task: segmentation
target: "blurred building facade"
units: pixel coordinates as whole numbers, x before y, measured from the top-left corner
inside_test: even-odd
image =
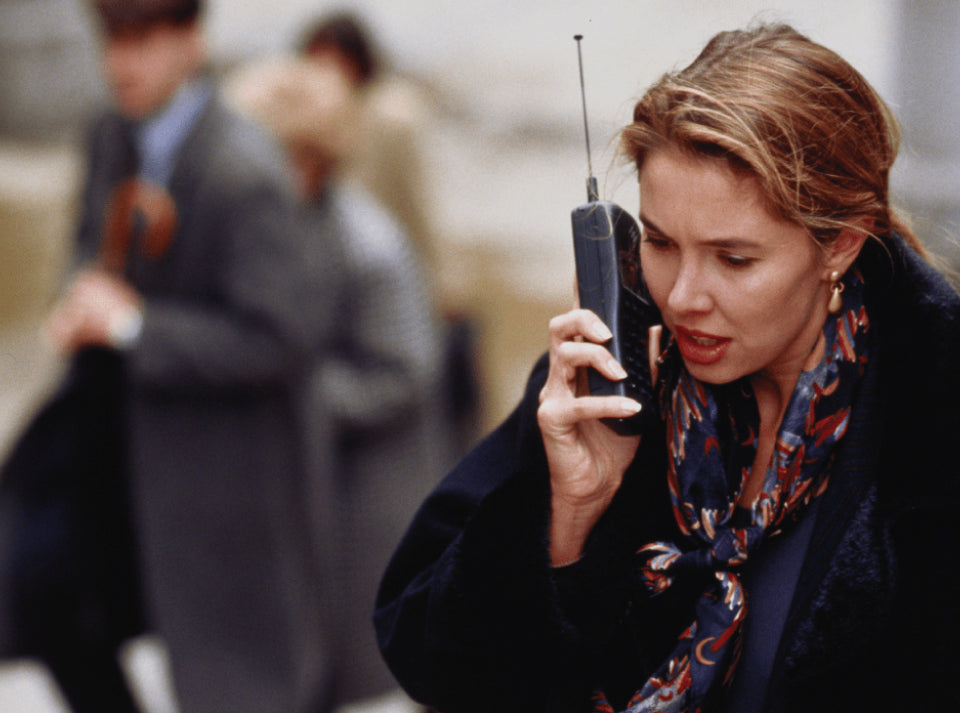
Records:
[[[103,94],[96,58],[94,40],[88,16],[81,0],[4,0],[0,5],[0,134],[3,139],[47,140],[73,132],[87,118]]]
[[[893,193],[912,218],[914,228],[929,247],[948,262],[955,271],[960,271],[960,2],[945,0],[918,3],[904,0],[898,3],[897,34],[888,45],[897,56],[893,103],[904,130],[904,145],[893,179]]]

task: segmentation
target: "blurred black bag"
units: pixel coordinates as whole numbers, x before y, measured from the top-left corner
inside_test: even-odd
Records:
[[[143,631],[143,616],[128,493],[120,356],[107,350],[89,350],[78,355],[65,382],[21,435],[0,472],[0,657],[43,655],[68,631],[90,642],[120,642]]]

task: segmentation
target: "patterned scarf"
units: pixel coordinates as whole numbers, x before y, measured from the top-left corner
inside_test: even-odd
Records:
[[[867,360],[869,323],[863,304],[861,279],[852,269],[845,280],[844,304],[840,314],[828,316],[817,349],[823,348],[819,362],[801,373],[785,414],[761,493],[751,509],[737,504],[756,453],[759,416],[748,377],[728,385],[712,386],[696,381],[685,369],[663,395],[669,457],[668,479],[675,518],[687,540],[684,547],[656,541],[640,549],[642,583],[655,595],[668,590],[676,577],[689,570],[712,573],[709,585],[695,606],[695,620],[681,635],[669,658],[630,700],[624,713],[692,713],[703,711],[719,690],[731,682],[740,654],[740,635],[748,607],[738,572],[762,539],[778,534],[798,519],[805,507],[827,487],[830,453],[846,431],[854,395]],[[594,712],[614,713],[602,691],[594,695]]]

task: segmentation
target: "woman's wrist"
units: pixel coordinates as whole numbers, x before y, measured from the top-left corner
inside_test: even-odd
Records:
[[[601,498],[587,502],[573,502],[554,493],[551,500],[551,517],[549,529],[549,551],[552,567],[561,567],[577,561],[582,557],[584,545],[590,533],[608,506],[612,498]]]

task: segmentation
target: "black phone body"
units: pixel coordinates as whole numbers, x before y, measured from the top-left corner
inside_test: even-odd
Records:
[[[604,344],[628,374],[627,379],[612,382],[591,367],[588,371],[588,382],[591,395],[618,395],[631,397],[641,403],[642,409],[636,416],[624,419],[604,419],[605,423],[619,433],[632,434],[640,432],[644,421],[657,413],[649,362],[649,326],[661,323],[661,317],[644,283],[640,266],[640,247],[641,233],[636,221],[621,207],[609,201],[592,200],[574,209],[571,214],[578,289],[580,306],[593,311],[611,330],[613,338]]]

